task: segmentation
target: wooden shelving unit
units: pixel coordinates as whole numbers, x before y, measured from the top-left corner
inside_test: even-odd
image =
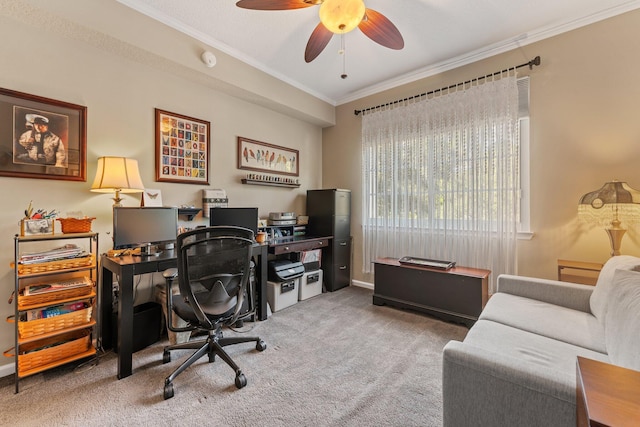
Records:
[[[95,343],[97,319],[97,295],[96,291],[97,271],[98,233],[89,232],[52,235],[14,236],[14,270],[15,286],[13,299],[15,310],[13,318],[6,320],[15,324],[15,343],[13,349],[6,350],[4,355],[13,355],[15,362],[15,392],[18,393],[20,379],[75,361],[96,355]],[[81,247],[85,252],[81,258],[76,258],[23,265],[19,263],[24,253],[42,251],[42,242],[61,242],[67,240],[85,241]],[[87,284],[76,288],[62,289],[34,295],[25,295],[25,288],[30,285],[47,284],[83,278],[87,279]],[[57,313],[54,308],[78,302],[81,308],[73,308]],[[39,309],[46,313],[47,308],[51,310],[46,317],[40,317]]]

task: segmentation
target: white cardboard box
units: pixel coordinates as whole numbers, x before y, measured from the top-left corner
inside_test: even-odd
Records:
[[[313,271],[305,272],[301,278],[300,277],[300,282],[298,298],[301,301],[318,295],[322,293],[323,277],[323,270],[315,270]]]
[[[298,290],[300,282],[300,277],[292,280],[283,282],[279,282],[267,281],[267,299],[272,311],[275,312],[290,306],[298,302]]]

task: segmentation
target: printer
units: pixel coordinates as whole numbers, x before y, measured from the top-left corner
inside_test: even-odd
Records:
[[[286,259],[270,260],[268,266],[268,280],[275,282],[286,282],[301,277],[305,271],[304,265],[298,261],[293,261]]]
[[[301,262],[283,259],[269,261],[268,266],[267,299],[272,312],[275,312],[295,304],[298,300],[300,280],[306,270]]]

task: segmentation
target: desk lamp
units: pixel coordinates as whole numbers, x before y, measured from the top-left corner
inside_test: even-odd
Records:
[[[144,191],[144,187],[139,172],[137,160],[120,157],[108,157],[98,157],[97,169],[94,181],[91,188],[92,192],[115,193],[113,208],[122,206],[120,193],[140,193]]]
[[[631,224],[640,222],[640,192],[632,188],[625,182],[615,180],[605,183],[600,189],[587,193],[580,198],[578,209],[579,217],[589,223],[604,226],[610,240],[611,248],[611,256],[620,255],[620,247],[622,238],[626,231],[621,225],[622,221]]]

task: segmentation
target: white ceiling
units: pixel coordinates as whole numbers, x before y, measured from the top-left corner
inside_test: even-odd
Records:
[[[399,51],[388,49],[373,42],[357,29],[345,35],[346,80],[339,77],[343,72],[343,58],[339,53],[341,36],[335,35],[322,53],[311,63],[304,62],[304,52],[309,36],[319,21],[318,6],[286,11],[257,11],[238,8],[235,0],[117,0],[121,3],[243,61],[267,73],[332,104],[337,105],[404,83],[418,79],[518,47],[640,7],[639,0],[365,0],[366,6],[383,14],[394,23],[403,35],[406,47]],[[522,62],[526,62],[538,54],[524,48]]]

